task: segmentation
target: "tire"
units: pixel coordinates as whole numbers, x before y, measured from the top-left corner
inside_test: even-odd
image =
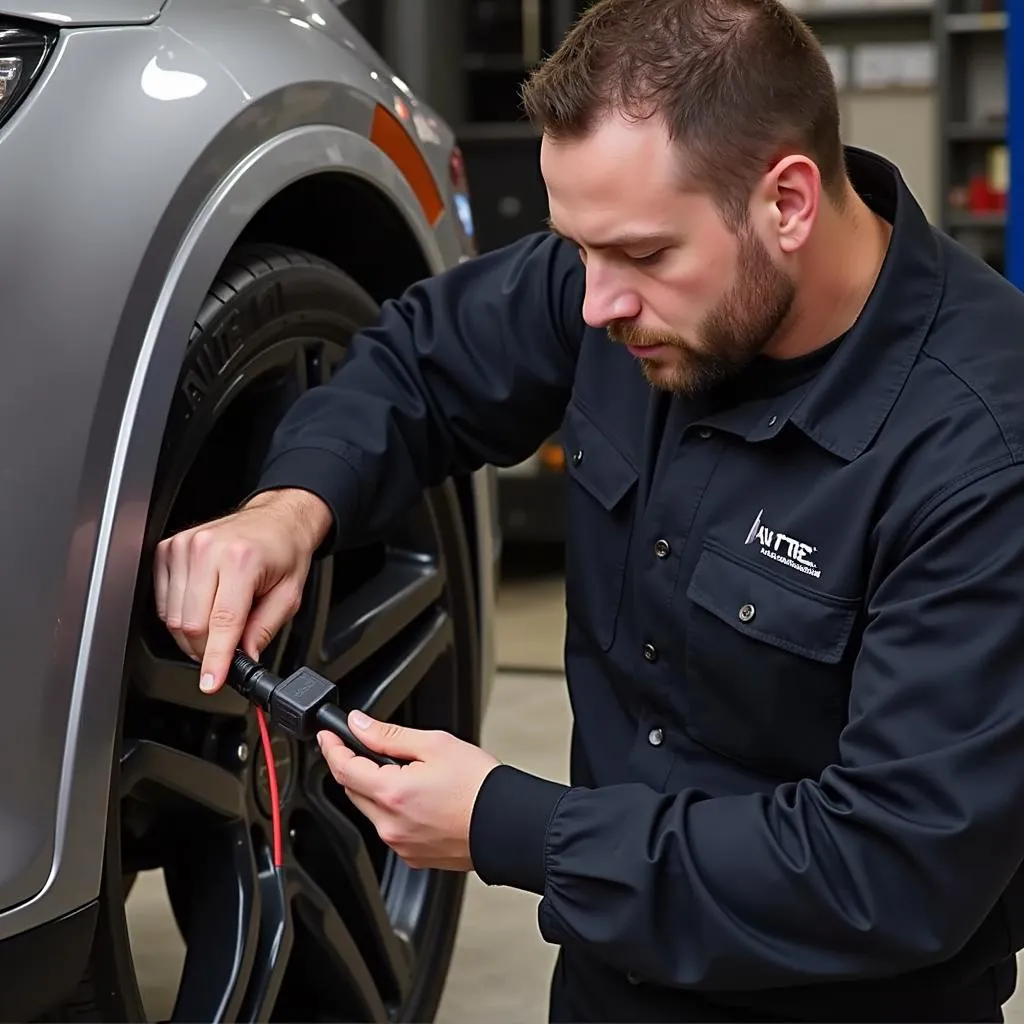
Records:
[[[251,490],[275,425],[296,396],[333,372],[355,330],[376,320],[379,307],[349,276],[316,256],[264,244],[233,250],[196,319],[170,413],[156,477],[124,677],[119,757],[113,771],[101,913],[89,970],[72,1002],[54,1008],[50,1020],[146,1020],[125,919],[126,879],[143,870],[161,869],[187,952],[172,1019],[188,1021],[247,1020],[430,1020],[436,1014],[451,958],[466,883],[463,874],[412,870],[389,851],[331,778],[319,752],[275,734],[286,860],[284,892],[270,881],[271,838],[266,771],[254,716],[228,688],[211,698],[198,692],[198,667],[180,652],[154,612],[149,566],[160,538],[231,509]],[[264,654],[263,661],[283,675],[306,663],[338,682],[342,700],[408,726],[445,729],[476,743],[479,676],[472,564],[456,491],[450,483],[427,492],[381,542],[314,563],[300,610]]]

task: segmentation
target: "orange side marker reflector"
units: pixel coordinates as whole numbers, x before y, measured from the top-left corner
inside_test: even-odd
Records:
[[[398,118],[378,103],[375,110],[370,136],[371,141],[393,161],[409,184],[417,198],[428,223],[435,226],[445,209],[443,199],[430,169],[416,145]]]
[[[565,467],[565,453],[561,445],[554,443],[544,443],[539,450],[540,459],[547,469],[556,472],[564,471]]]

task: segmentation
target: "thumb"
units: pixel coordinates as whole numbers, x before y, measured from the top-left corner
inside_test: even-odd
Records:
[[[348,724],[363,743],[375,751],[405,760],[422,760],[426,745],[426,736],[422,731],[408,728],[393,723],[377,721],[356,708],[349,713]]]

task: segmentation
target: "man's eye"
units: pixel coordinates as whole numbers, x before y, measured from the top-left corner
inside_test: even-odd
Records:
[[[645,266],[649,266],[658,262],[666,250],[662,249],[642,256],[635,256],[631,258],[634,263]]]

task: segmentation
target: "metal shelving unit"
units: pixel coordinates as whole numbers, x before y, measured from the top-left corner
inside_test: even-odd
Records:
[[[939,169],[941,208],[939,226],[1003,273],[1008,271],[1009,112],[1010,78],[1008,74],[1007,48],[1009,17],[1004,0],[939,0],[936,10],[935,35],[939,71],[938,90],[940,116]]]
[[[547,199],[539,169],[539,139],[522,114],[519,99],[520,87],[532,68],[557,47],[588,0],[463,0],[463,52],[457,57],[463,84],[462,116],[456,128],[465,158],[473,200],[478,245],[482,252],[500,246],[542,227],[547,213]]]
[[[466,83],[467,100],[465,123],[482,125],[505,124],[518,119],[517,98],[518,86],[531,69],[548,53],[556,48],[584,4],[578,0],[464,0],[465,49],[460,60]]]
[[[933,35],[932,24],[935,8],[932,0],[883,0],[852,2],[829,0],[790,0],[786,5],[808,25],[828,52],[842,51],[845,56],[844,67],[853,67],[855,50],[865,45],[880,44],[884,45],[931,44]],[[840,80],[839,84],[842,89],[845,83]]]

